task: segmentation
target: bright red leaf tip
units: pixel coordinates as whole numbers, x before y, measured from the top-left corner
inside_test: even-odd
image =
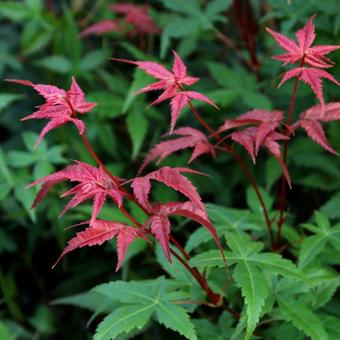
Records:
[[[333,121],[340,120],[340,102],[334,102],[325,104],[324,108],[320,105],[313,106],[301,114],[298,121],[292,126],[294,129],[300,126],[300,127],[304,129],[309,137],[328,151],[334,154],[338,154],[334,149],[329,143],[322,127],[321,123]]]
[[[115,182],[100,168],[94,167],[86,163],[77,161],[74,165],[67,166],[64,170],[58,171],[52,174],[37,180],[30,184],[27,188],[39,184],[43,184],[42,187],[38,193],[32,207],[33,209],[42,200],[53,186],[64,180],[68,180],[71,182],[80,182],[77,185],[68,191],[61,195],[63,197],[73,195],[73,197],[65,207],[61,213],[62,215],[68,210],[77,206],[81,203],[89,199],[93,199],[93,207],[92,216],[90,221],[90,225],[94,224],[97,216],[103,206],[107,196],[114,200],[119,207],[121,206],[124,194],[118,187],[119,178],[117,176],[117,181]]]
[[[201,207],[190,201],[185,202],[172,202],[165,204],[161,204],[157,203],[152,205],[151,210],[153,214],[145,223],[144,227],[151,226],[151,232],[159,243],[163,250],[167,259],[171,264],[170,248],[169,241],[171,224],[169,220],[169,216],[174,215],[184,216],[204,226],[210,233],[218,246],[224,258],[224,253],[217,234],[216,230],[210,221],[205,211]]]
[[[133,191],[136,198],[139,203],[146,209],[150,212],[150,205],[148,200],[151,187],[151,180],[155,180],[164,184],[179,192],[185,196],[191,201],[203,210],[205,209],[203,204],[201,198],[196,189],[190,181],[184,176],[180,173],[191,173],[195,174],[204,175],[203,173],[193,170],[186,168],[178,168],[163,167],[146,175],[142,177],[137,177],[133,180],[132,185]]]
[[[333,63],[325,55],[335,50],[340,48],[340,45],[325,45],[311,46],[314,41],[316,36],[315,31],[315,27],[313,23],[314,15],[307,21],[306,25],[295,33],[297,42],[294,41],[283,35],[268,28],[266,29],[274,38],[277,42],[286,52],[286,53],[272,57],[275,59],[284,62],[284,65],[288,64],[292,64],[303,61],[304,63],[317,68],[325,68],[332,67]]]
[[[53,85],[34,84],[28,80],[8,79],[5,81],[16,83],[27,86],[33,87],[46,101],[45,103],[37,107],[39,109],[31,114],[21,119],[22,121],[30,119],[48,119],[50,120],[45,126],[41,132],[35,147],[37,147],[45,135],[51,130],[66,123],[71,122],[75,124],[78,130],[80,135],[84,133],[85,129],[85,125],[81,120],[77,118],[76,113],[83,114],[93,109],[97,104],[88,102],[84,99],[84,94],[74,78],[72,76],[72,81],[70,89],[66,91]]]
[[[209,143],[208,139],[205,134],[198,130],[190,127],[184,127],[176,129],[172,133],[172,135],[178,135],[182,137],[162,142],[158,144],[149,151],[137,173],[140,174],[148,164],[154,160],[159,157],[157,164],[159,163],[174,152],[188,148],[194,148],[189,162],[190,163],[200,156],[206,153],[209,153],[213,156],[215,156],[215,149],[213,145]]]
[[[310,85],[317,98],[318,98],[322,106],[324,106],[324,102],[322,86],[322,78],[326,78],[334,83],[339,86],[340,84],[332,75],[325,71],[315,68],[298,67],[286,72],[283,76],[282,80],[279,84],[279,87],[288,80],[294,77],[298,77],[304,82]]]
[[[89,26],[80,33],[80,36],[85,37],[91,35],[101,35],[110,32],[116,31],[120,31],[120,28],[117,20],[105,20],[100,22],[99,22]]]
[[[289,186],[291,187],[291,182],[288,170],[281,156],[280,147],[278,141],[287,140],[289,139],[289,137],[275,131],[270,131],[261,142],[261,146],[265,147],[277,160],[280,164],[284,176]],[[259,127],[250,127],[243,130],[234,132],[230,134],[230,138],[234,141],[240,144],[244,147],[251,157],[254,163],[255,163],[256,158],[258,150],[256,150],[256,145]]]
[[[147,237],[143,234],[141,230],[138,230],[123,223],[114,222],[105,220],[96,220],[92,225],[83,231],[77,233],[75,237],[70,240],[60,256],[52,267],[52,270],[64,255],[78,248],[81,248],[87,246],[101,245],[106,241],[110,240],[116,236],[117,238],[117,250],[118,260],[116,270],[117,272],[119,270],[125,257],[129,245],[134,241],[136,237],[139,237],[147,240]],[[88,224],[85,222],[81,224]]]
[[[152,34],[158,34],[160,31],[156,25],[154,21],[149,14],[149,5],[138,6],[132,3],[119,3],[117,4],[110,5],[110,9],[114,12],[125,15],[123,20],[127,25],[132,25],[132,29],[130,32],[131,36],[139,35],[143,35],[151,33]]]
[[[213,106],[218,109],[218,108],[214,102],[204,95],[198,92],[192,91],[185,91],[183,86],[190,86],[197,82],[200,78],[191,77],[187,75],[187,68],[177,53],[173,50],[174,60],[172,68],[172,71],[170,71],[160,64],[155,62],[143,61],[133,61],[122,59],[113,58],[114,61],[126,62],[137,66],[148,74],[159,80],[137,91],[137,93],[142,93],[157,90],[163,90],[163,93],[154,101],[149,105],[156,105],[166,100],[170,99],[171,113],[171,122],[170,133],[172,133],[178,118],[181,112],[189,103],[192,99],[199,100]]]

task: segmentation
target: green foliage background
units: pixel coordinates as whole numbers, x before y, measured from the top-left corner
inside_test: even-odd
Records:
[[[288,211],[283,237],[290,245],[281,255],[270,253],[259,203],[233,160],[227,155],[219,155],[214,161],[205,156],[193,164],[194,168],[210,174],[212,178],[192,178],[208,206],[209,214],[224,242],[229,267],[227,275],[220,255],[204,229],[179,218],[172,229],[192,256],[191,265],[205,271],[214,290],[224,295],[240,315],[236,318],[225,311],[191,303],[205,300],[202,291],[178,262],[170,267],[159,249],[154,250],[141,241],[132,245],[121,272],[115,273],[115,242],[109,242],[104,246],[81,250],[69,256],[54,270],[49,269],[73,232],[63,229],[90,216],[91,207],[84,205],[67,213],[62,219],[57,216],[66,202],[57,196],[66,187],[58,186],[36,210],[30,210],[36,189],[25,190],[26,184],[64,166],[74,158],[94,164],[71,125],[50,132],[37,150],[32,150],[43,122],[19,122],[42,101],[30,90],[2,82],[0,98],[0,189],[1,215],[0,242],[0,339],[87,339],[95,333],[95,339],[138,337],[142,332],[145,338],[240,339],[251,336],[259,321],[254,337],[269,339],[303,338],[307,335],[313,339],[340,339],[339,277],[337,271],[340,261],[340,167],[339,158],[328,154],[299,132],[290,145],[289,166],[294,188],[288,194]],[[90,101],[98,102],[98,106],[84,118],[88,128],[88,137],[113,174],[127,178],[133,177],[147,151],[167,132],[170,118],[167,104],[146,108],[153,97],[144,95],[135,96],[134,92],[149,82],[149,77],[127,65],[113,63],[109,57],[160,61],[169,66],[172,61],[171,49],[175,49],[187,63],[190,75],[202,77],[196,89],[209,96],[221,107],[220,111],[204,106],[197,106],[211,126],[217,127],[225,120],[253,108],[287,110],[292,92],[291,81],[277,91],[281,65],[270,58],[281,51],[263,27],[270,26],[289,36],[316,12],[317,44],[339,44],[340,18],[337,0],[284,0],[250,1],[257,28],[255,38],[257,56],[260,66],[256,72],[249,71],[241,61],[250,59],[237,27],[234,4],[228,0],[148,0],[151,14],[162,31],[160,36],[146,37],[146,42],[114,31],[101,37],[79,38],[85,20],[87,25],[115,16],[106,9],[110,1],[58,1],[24,0],[20,1],[0,1],[0,78],[28,79],[36,83],[49,83],[65,88],[69,87],[71,76],[75,76]],[[273,202],[277,192],[280,170],[277,163],[262,152],[255,168],[246,154],[240,150],[263,190],[272,217],[278,216]],[[295,115],[316,103],[309,86],[299,86]],[[327,129],[331,144],[340,152],[340,124],[332,123]],[[184,166],[189,158],[189,152],[181,152],[161,163],[173,166]],[[339,89],[325,80],[325,101],[339,101]],[[159,186],[154,193],[156,201],[176,200],[176,194]],[[106,205],[100,217],[124,221],[124,217],[116,208]],[[226,46],[217,37],[220,30],[239,44],[237,51]],[[201,128],[189,111],[185,111],[178,124]],[[339,65],[331,69],[333,76],[339,74],[340,55],[334,52],[331,59]],[[115,321],[131,316],[127,320],[114,327]],[[173,300],[187,301],[174,305]]]

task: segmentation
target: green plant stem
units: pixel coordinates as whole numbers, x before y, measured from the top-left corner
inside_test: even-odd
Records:
[[[271,222],[265,203],[254,178],[249,170],[247,166],[242,159],[235,150],[228,145],[224,143],[224,142],[220,135],[213,129],[210,126],[199,113],[189,100],[189,106],[191,110],[199,121],[210,133],[214,137],[223,145],[222,149],[227,152],[231,154],[236,160],[239,164],[242,170],[252,186],[258,198],[261,205],[266,223],[267,228],[271,242],[272,246],[274,246],[275,242],[272,229]]]

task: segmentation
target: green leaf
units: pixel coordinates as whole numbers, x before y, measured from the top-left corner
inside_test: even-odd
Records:
[[[144,117],[143,110],[136,105],[134,105],[131,109],[127,117],[127,123],[128,131],[132,141],[132,159],[135,159],[139,153],[148,130],[148,120]]]
[[[212,267],[216,266],[219,267],[223,267],[224,265],[222,256],[220,251],[218,250],[209,250],[211,251],[204,252],[191,258],[189,262],[191,266],[196,267]],[[228,255],[226,252],[227,264],[230,264],[230,259]]]
[[[200,8],[199,1],[195,0],[188,0],[184,1],[180,0],[162,0],[164,6],[171,10],[180,12],[189,15],[199,15],[200,13]]]
[[[255,213],[263,215],[263,209],[257,196],[254,189],[250,186],[247,190],[247,203],[250,209]],[[261,188],[259,188],[259,190],[262,196],[265,205],[268,211],[270,211],[273,205],[273,200],[265,190]]]
[[[82,293],[74,295],[63,297],[52,301],[51,305],[70,305],[74,306],[88,309],[92,311],[96,311],[97,310],[99,306],[103,304],[103,302],[107,300],[107,298],[101,294],[97,293],[93,291],[89,291],[89,292]]]
[[[10,20],[17,22],[23,21],[25,19],[30,15],[30,12],[28,8],[21,3],[16,2],[12,1],[1,1],[0,4],[0,16],[2,16]]]
[[[29,320],[30,324],[38,331],[43,334],[47,334],[46,335],[54,333],[56,329],[54,323],[53,315],[49,308],[43,305],[39,305],[36,310],[34,314]]]
[[[0,321],[0,339],[7,340],[14,340],[16,339],[16,335],[13,333],[11,331],[4,323]]]
[[[31,165],[35,163],[36,159],[37,158],[33,155],[24,151],[19,151],[13,150],[8,153],[8,160],[10,165],[14,167],[26,167]]]
[[[98,67],[103,65],[107,60],[108,62],[109,54],[106,50],[96,50],[91,52],[90,52],[83,57],[79,65],[80,68],[85,71],[89,71],[97,69]]]
[[[8,93],[1,93],[0,96],[0,112],[5,109],[13,102],[17,100],[22,96],[20,95]]]
[[[99,325],[96,330],[94,337],[95,340],[108,340],[116,338],[119,334],[123,333],[127,333],[135,329],[142,329],[150,318],[155,309],[155,304],[151,303],[143,305],[131,305],[122,307],[117,309],[106,317],[104,319]]]
[[[170,302],[163,302],[165,303],[160,303],[157,307],[156,313],[158,321],[165,326],[179,333],[188,339],[192,340],[197,339],[194,327],[192,323],[189,318],[189,317],[184,308],[179,305],[168,303]]]
[[[225,11],[229,8],[231,4],[231,0],[212,0],[214,1],[209,1],[205,10],[205,15],[210,18],[213,19],[215,18],[217,14]]]
[[[323,323],[329,336],[329,339],[339,339],[340,337],[340,318],[332,315],[324,314],[319,314],[319,316]]]
[[[233,277],[235,281],[237,286],[241,288],[242,294],[245,300],[247,317],[247,327],[245,339],[249,339],[255,329],[260,317],[261,311],[264,305],[265,301],[269,294],[269,289],[265,277],[261,273],[256,267],[251,265],[245,261],[243,261],[236,265],[233,273]]]
[[[266,177],[265,175],[266,181],[266,189],[271,189],[274,184],[280,179],[282,175],[282,171],[280,165],[274,157],[273,157],[266,159]]]
[[[306,335],[311,337],[312,340],[324,340],[328,339],[327,333],[326,333],[323,325],[320,319],[308,308],[295,299],[287,296],[277,296],[277,300],[280,309],[285,319],[292,322],[296,328],[303,331]]]
[[[279,254],[269,253],[258,253],[249,255],[245,257],[240,256],[236,254],[230,252],[226,252],[227,263],[230,265],[244,261],[256,266],[261,270],[265,270],[273,274],[279,274],[286,277],[290,277],[299,279],[305,281],[309,281],[306,277],[291,261],[282,258]],[[190,264],[195,267],[214,267],[216,266],[221,268],[225,266],[221,255],[218,250],[211,250],[206,252],[202,253],[191,258]]]
[[[254,109],[254,108],[261,109],[271,110],[273,109],[271,101],[266,96],[261,93],[253,91],[245,91],[241,97],[244,104],[248,106],[249,108]]]
[[[39,136],[39,135],[33,132],[28,131],[23,133],[22,136],[23,141],[27,150],[32,152],[45,154],[44,153],[47,151],[47,145],[46,140],[42,140],[40,144],[38,149],[34,149],[34,146]]]
[[[1,177],[3,177],[7,182],[10,187],[12,187],[13,183],[10,172],[7,165],[5,160],[5,156],[1,147],[0,145],[0,171]]]
[[[48,70],[58,73],[62,74],[66,74],[70,73],[72,66],[70,60],[65,57],[61,55],[55,55],[53,56],[44,57],[38,61],[37,62],[38,65]]]
[[[339,218],[340,216],[340,208],[339,210],[340,202],[340,192],[334,195],[321,207],[321,211],[331,218]]]
[[[49,42],[52,36],[52,30],[50,27],[42,26],[40,22],[35,20],[31,20],[25,27],[21,36],[21,42],[22,50],[24,55],[30,55],[40,50],[46,46]]]
[[[231,85],[233,76],[235,76],[235,75],[232,70],[225,66],[225,65],[217,63],[211,63],[208,63],[208,69],[212,76],[219,85],[225,88],[229,85]]]
[[[303,268],[307,266],[325,247],[327,240],[325,236],[319,235],[314,235],[305,238],[302,243],[299,258],[299,264],[301,268]]]
[[[176,291],[167,291],[172,289],[165,279],[160,278],[152,281],[129,282],[117,281],[95,287],[93,291],[101,294],[110,299],[130,304],[115,311],[105,318],[98,327],[96,332],[95,339],[111,339],[122,333],[130,333],[134,328],[142,329],[153,314],[158,321],[167,327],[178,332],[189,339],[196,339],[194,328],[184,308],[171,302],[172,301],[183,297],[183,293]]]
[[[330,227],[330,222],[326,215],[321,212],[315,211],[314,216],[315,221],[320,228],[324,230],[328,230]]]
[[[214,90],[207,93],[208,97],[210,98],[216,103],[222,106],[227,106],[234,102],[239,98],[239,94],[235,91],[231,89],[217,89],[219,90]]]
[[[102,91],[95,91],[97,92],[92,92],[87,95],[89,96],[87,96],[89,100],[97,103],[97,105],[94,109],[98,114],[99,115],[104,118],[114,118],[119,116],[123,114],[122,108],[123,104],[123,102],[121,98],[113,95],[110,93]]]
[[[183,18],[180,17],[173,19],[165,28],[162,35],[162,40],[164,36],[176,38],[180,38],[195,34],[199,29],[199,24],[196,20],[188,18]]]
[[[126,113],[129,108],[134,101],[137,95],[136,92],[148,84],[152,78],[146,74],[145,73],[145,72],[140,69],[136,69],[134,73],[134,78],[132,83],[126,96],[123,107],[123,113]]]

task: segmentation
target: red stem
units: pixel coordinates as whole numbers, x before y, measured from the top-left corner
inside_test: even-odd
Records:
[[[286,179],[282,175],[281,184],[281,193],[280,198],[281,196],[280,209],[280,215],[278,223],[278,229],[277,242],[276,247],[279,247],[281,241],[282,235],[282,231],[284,220],[284,212],[286,204],[286,196],[287,186]],[[292,97],[291,99],[287,116],[286,127],[287,133],[290,133],[289,126],[292,121],[293,112],[296,100],[296,96],[300,77],[296,77],[295,83],[294,85]],[[284,142],[283,161],[286,166],[287,161],[288,151],[288,142],[286,139]],[[300,62],[299,67],[302,67],[304,63],[304,56]]]
[[[276,244],[275,243],[272,230],[271,223],[267,209],[265,203],[254,178],[249,170],[247,166],[237,152],[235,151],[229,146],[225,144],[223,140],[217,132],[210,127],[210,126],[199,113],[195,108],[189,100],[189,106],[192,111],[196,117],[200,122],[210,133],[214,137],[223,145],[222,149],[231,154],[236,160],[239,164],[244,173],[252,186],[258,198],[262,208],[268,231],[272,245]]]
[[[215,306],[217,306],[221,304],[222,300],[222,296],[213,292],[208,285],[205,279],[197,270],[197,269],[193,268],[178,255],[174,250],[170,249],[171,253],[174,257],[178,259],[178,260],[192,275],[205,292],[210,302]]]
[[[188,254],[184,249],[172,235],[170,235],[170,239],[173,244],[174,244],[184,257],[187,261],[190,260],[190,256]]]
[[[221,296],[213,292],[208,285],[205,278],[202,276],[196,268],[192,268],[187,262],[190,258],[184,249],[174,237],[175,236],[169,235],[172,242],[185,257],[186,261],[181,258],[177,253],[172,250],[170,251],[194,277],[206,293],[209,300],[212,304],[217,305],[221,302]],[[112,180],[116,183],[117,181],[116,179],[103,164],[91,146],[86,136],[83,134],[81,136],[87,149],[91,155],[98,164]],[[121,212],[133,223],[140,228],[142,225],[127,212],[124,207],[120,207]],[[148,212],[130,195],[134,203],[138,205],[149,217],[150,213]],[[126,191],[123,191],[127,194],[130,194]]]

